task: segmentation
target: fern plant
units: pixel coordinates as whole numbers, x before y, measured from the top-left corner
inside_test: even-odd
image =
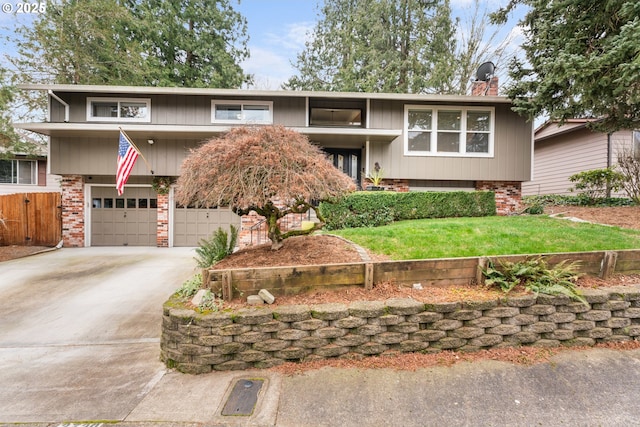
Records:
[[[551,269],[542,257],[516,262],[505,262],[496,267],[493,262],[489,262],[487,266],[483,271],[486,286],[499,286],[502,291],[506,293],[521,285],[530,292],[552,295],[564,295],[583,303],[588,304],[574,283],[582,275],[577,272],[580,263],[563,261]]]
[[[236,246],[238,235],[238,228],[232,225],[230,227],[230,233],[219,227],[209,239],[200,239],[199,246],[196,250],[197,257],[195,259],[199,268],[207,268],[231,254]]]

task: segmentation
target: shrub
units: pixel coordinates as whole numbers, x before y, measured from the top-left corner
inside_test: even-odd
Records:
[[[175,293],[181,297],[186,298],[193,297],[202,286],[202,278],[201,274],[197,274],[184,282],[181,286]]]
[[[584,197],[594,205],[597,199],[606,197],[609,191],[617,191],[622,188],[623,182],[625,178],[624,175],[616,171],[612,168],[606,168],[604,169],[597,169],[580,172],[569,177],[570,181],[576,183],[574,188],[571,188],[570,191],[578,190],[580,195]]]
[[[640,204],[640,156],[628,148],[623,149],[618,155],[618,163],[624,178],[622,185],[629,198],[633,200],[635,204]]]
[[[632,200],[625,198],[600,198],[592,200],[584,196],[554,195],[537,195],[535,196],[527,196],[523,197],[523,203],[530,206],[537,204],[541,204],[543,206],[556,206],[560,205],[573,206],[628,206],[633,204]]]
[[[230,227],[230,236],[223,228],[218,228],[209,239],[201,239],[199,246],[196,250],[197,257],[195,259],[199,268],[208,268],[232,253],[236,245],[238,234],[238,228],[232,225]]]
[[[410,192],[406,193],[386,192],[357,192],[349,195],[334,203],[324,202],[319,205],[320,214],[325,218],[327,229],[353,228],[360,227],[372,227],[386,225],[394,221],[429,218],[462,217],[474,217],[495,215],[496,211],[494,192]]]
[[[550,268],[545,260],[541,258],[535,258],[514,263],[510,262],[501,263],[499,269],[491,261],[483,272],[486,286],[498,286],[506,294],[518,286],[522,286],[526,289],[536,294],[540,293],[551,295],[565,295],[571,298],[587,304],[580,291],[576,288],[575,281],[581,276],[576,272],[579,264],[577,262],[569,263],[565,261],[558,263],[554,268]]]

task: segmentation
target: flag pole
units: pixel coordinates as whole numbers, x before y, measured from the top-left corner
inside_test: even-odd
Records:
[[[120,132],[124,135],[127,140],[132,146],[140,156],[144,162],[151,174],[155,174],[150,165],[142,153],[139,149],[124,130],[120,127],[119,128]]]

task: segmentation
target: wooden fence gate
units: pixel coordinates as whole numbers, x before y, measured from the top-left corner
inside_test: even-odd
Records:
[[[0,196],[0,245],[15,245],[54,246],[58,244],[62,238],[61,201],[61,193],[24,193],[5,195]]]

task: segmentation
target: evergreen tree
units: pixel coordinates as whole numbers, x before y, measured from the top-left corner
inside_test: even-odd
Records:
[[[18,56],[9,59],[18,71],[17,79],[22,82],[73,84],[92,84],[135,85],[148,84],[153,81],[157,66],[146,55],[139,43],[134,40],[134,35],[145,26],[131,14],[129,10],[114,0],[67,0],[60,2],[48,1],[45,12],[37,15],[32,25],[19,27],[17,31]]]
[[[177,2],[166,0],[64,0],[47,2],[46,12],[38,15],[31,26],[23,26],[17,29],[18,55],[10,59],[18,71],[17,80],[24,82],[78,84],[136,85],[236,88],[249,79],[238,64],[248,56],[245,19],[231,7],[228,0],[188,0]]]
[[[421,0],[325,0],[320,19],[314,30],[312,41],[308,42],[304,51],[298,55],[295,67],[299,73],[284,84],[287,89],[371,92],[419,93],[443,90],[450,75],[455,47],[454,32],[449,1]]]
[[[245,74],[239,64],[250,55],[246,46],[248,41],[246,19],[232,8],[229,0],[141,0],[130,2],[130,8],[139,20],[148,24],[143,32],[139,32],[136,37],[148,56],[157,60],[158,81],[152,83],[163,86],[237,88],[252,78]]]
[[[637,128],[640,120],[640,4],[637,0],[512,0],[508,6],[492,16],[496,22],[504,22],[513,8],[520,4],[531,7],[522,22],[525,29],[526,42],[522,45],[527,60],[514,60],[510,66],[510,75],[513,81],[507,92],[514,102],[514,110],[532,119],[542,114],[559,121],[577,117],[591,117],[603,119],[591,125],[603,131]]]

